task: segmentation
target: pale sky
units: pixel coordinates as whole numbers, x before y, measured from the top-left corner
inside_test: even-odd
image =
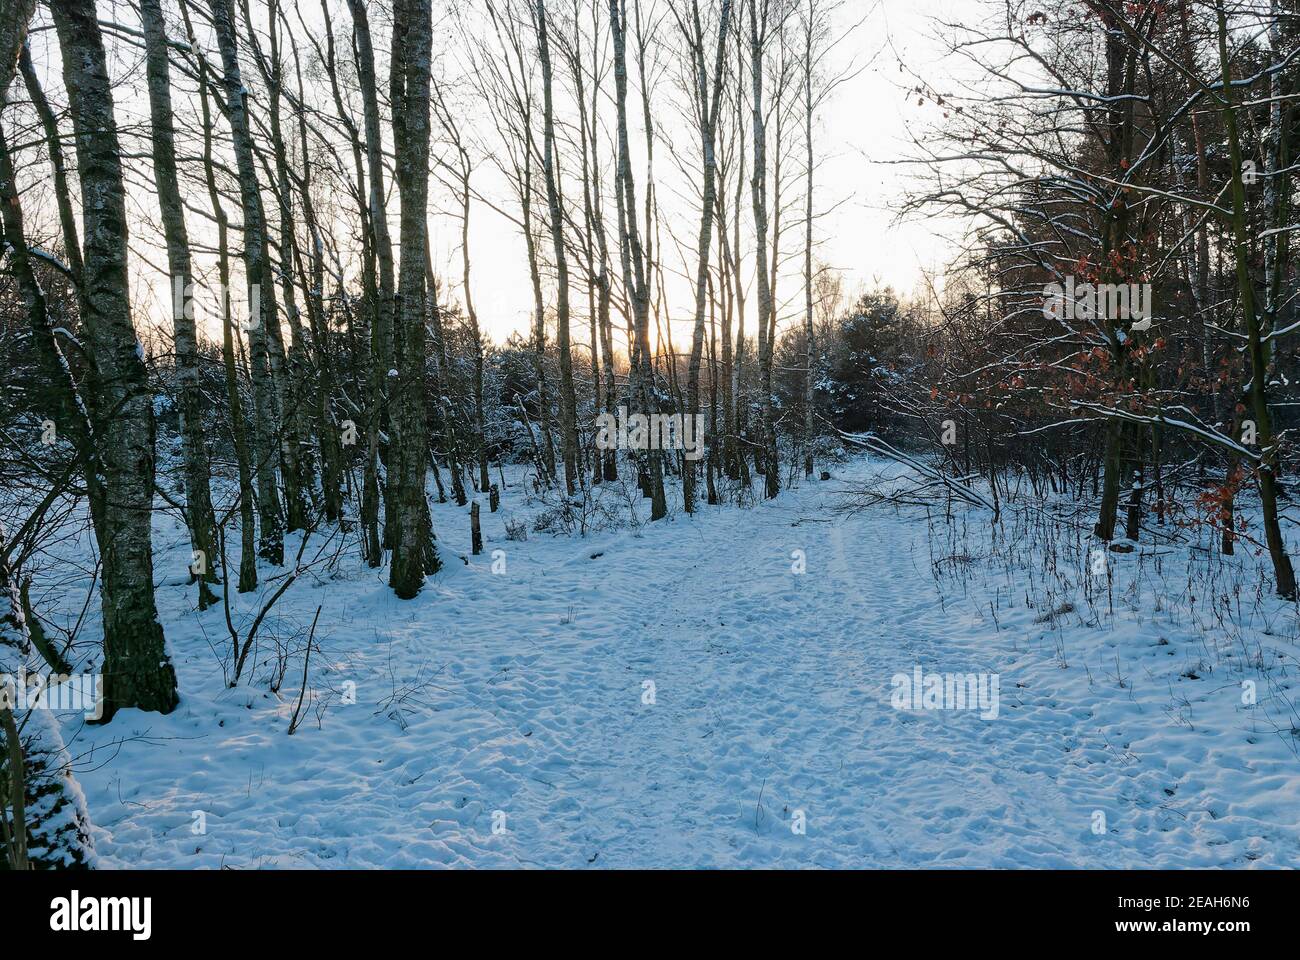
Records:
[[[847,296],[862,286],[890,285],[905,295],[919,287],[923,271],[940,272],[954,248],[953,235],[961,226],[935,221],[895,222],[895,207],[907,186],[908,169],[887,164],[909,154],[909,127],[918,131],[939,118],[939,109],[928,103],[922,107],[904,92],[910,75],[899,71],[899,61],[942,88],[942,74],[947,68],[931,17],[960,18],[965,10],[975,16],[979,0],[848,0],[841,17],[843,30],[869,16],[833,55],[840,70],[852,62],[871,64],[838,89],[819,117],[816,209],[831,211],[817,222],[818,258],[845,274]],[[529,327],[532,304],[524,246],[517,227],[486,208],[475,210],[471,240],[476,275],[474,297],[482,325],[497,339]],[[689,284],[669,285],[669,298],[676,342],[689,335],[693,298]],[[459,277],[459,225],[434,223],[449,277]],[[679,210],[673,228],[679,237],[692,242],[698,223],[698,210]],[[677,174],[669,160],[659,160],[659,172],[664,179]],[[791,297],[800,281],[793,273],[781,293]],[[677,123],[676,116],[656,117],[656,123]],[[663,115],[675,109],[666,101]],[[691,138],[687,149],[697,149]]]
[[[908,168],[888,165],[909,153],[909,137],[940,119],[940,109],[905,93],[912,72],[942,90],[952,65],[944,59],[932,16],[960,19],[977,16],[981,0],[846,0],[835,27],[841,34],[859,24],[833,51],[830,73],[842,73],[852,62],[863,69],[837,90],[818,117],[816,209],[829,212],[816,222],[817,257],[846,275],[846,297],[863,287],[890,285],[904,295],[919,289],[923,271],[939,272],[952,254],[959,225],[935,220],[895,223],[896,206],[908,186]],[[146,146],[130,135],[149,129],[141,51],[109,35],[117,114],[126,150],[139,149],[147,155],[127,159],[129,202],[133,220],[133,298],[137,310],[168,326],[168,289]],[[692,257],[699,216],[697,204],[682,197],[683,175],[668,152],[668,143],[697,163],[698,141],[694,129],[683,125],[673,79],[665,74],[655,95],[655,122],[665,143],[657,148],[656,170],[663,220],[661,260],[668,272],[667,294],[677,349],[689,339],[694,289],[677,274]],[[532,297],[524,245],[518,226],[485,204],[475,202],[472,214],[473,293],[481,326],[497,343],[531,325]],[[431,182],[431,229],[435,265],[452,297],[460,298],[460,221],[435,211],[450,208],[447,192]],[[44,10],[33,34],[33,52],[46,77],[47,93],[64,102],[57,45]],[[489,162],[481,159],[474,185],[492,201],[517,216],[517,203]],[[40,170],[29,192],[32,220],[51,235],[55,223],[46,170]],[[586,290],[576,269],[572,294],[575,305],[574,341],[586,343]],[[371,4],[381,78],[386,75],[388,14]],[[139,18],[132,6],[112,0],[100,2],[101,18],[135,28]],[[777,292],[780,300],[802,298],[801,259],[793,261]],[[481,105],[465,121],[488,146],[495,136]],[[335,42],[346,48],[351,27],[344,3],[336,0]],[[193,213],[188,218],[192,241],[212,245],[211,226]],[[616,231],[609,158],[605,158],[607,228]],[[633,139],[640,138],[640,107],[634,79],[629,104]],[[801,225],[788,220],[786,234],[791,254],[799,250]],[[200,308],[201,327],[211,339],[219,337],[219,323]],[[177,139],[182,159],[199,154],[202,144]],[[789,166],[802,166],[802,134],[796,134]],[[208,209],[207,197],[199,189],[187,198],[196,208]],[[636,164],[638,199],[644,199],[644,168]],[[210,273],[212,256],[199,252],[196,265]],[[321,16],[317,4],[302,3],[305,18]],[[669,35],[663,50],[675,56],[681,44]],[[245,82],[259,95],[260,79],[251,69]],[[240,217],[236,198],[226,202],[233,220]],[[232,233],[232,254],[238,255],[242,236]],[[614,112],[609,104],[602,122],[612,125]],[[444,41],[450,60],[461,53]],[[267,193],[268,213],[274,217],[274,199]],[[676,31],[670,20],[659,31]],[[549,251],[548,234],[538,240]],[[396,218],[396,193],[389,212]],[[570,172],[577,160],[564,158]],[[170,22],[174,6],[164,4]],[[179,109],[192,109],[183,97]]]

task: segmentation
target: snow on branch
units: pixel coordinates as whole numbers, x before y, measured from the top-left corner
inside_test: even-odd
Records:
[[[836,430],[840,437],[848,443],[881,455],[910,467],[929,479],[945,486],[961,499],[973,505],[990,510],[996,515],[999,511],[995,504],[982,494],[950,477],[933,467],[896,449],[874,433],[850,433],[840,430]]]

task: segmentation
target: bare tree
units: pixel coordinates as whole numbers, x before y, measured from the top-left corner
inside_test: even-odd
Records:
[[[581,486],[576,419],[576,402],[574,386],[570,337],[570,292],[568,259],[565,242],[564,222],[565,217],[560,196],[556,146],[553,73],[550,53],[548,17],[544,0],[536,0],[534,19],[543,84],[543,166],[556,271],[557,293],[557,342],[560,364],[560,405],[562,445],[567,493],[572,497]]]
[[[625,291],[630,301],[633,329],[633,346],[634,392],[647,416],[651,410],[654,370],[649,338],[651,287],[651,276],[638,222],[635,177],[632,171],[627,112],[628,72],[627,67],[627,0],[610,0],[610,19],[614,50],[615,99],[617,110],[618,161],[616,174],[621,256]],[[649,451],[647,456],[652,520],[662,519],[667,513],[661,456],[658,451]]]
[[[393,257],[385,204],[382,137],[373,46],[365,4],[360,0],[349,0],[356,51],[357,72],[363,106],[366,156],[369,175],[368,209],[365,224],[368,241],[366,254],[368,275],[372,270],[368,263],[372,257],[377,263],[378,288],[370,295],[371,323],[369,401],[367,417],[367,455],[363,489],[362,520],[366,533],[369,561],[373,567],[381,563],[378,527],[380,488],[378,475],[381,456],[380,434],[389,424],[389,370],[393,369],[393,330],[396,289]],[[383,544],[391,546],[394,533],[391,521],[393,513],[391,494],[384,497],[385,511]]]
[[[177,704],[176,675],[167,655],[153,595],[152,511],[154,484],[154,421],[142,350],[132,322],[127,279],[127,226],[121,157],[103,43],[93,0],[72,0],[54,6],[53,13],[63,57],[63,68],[77,139],[77,162],[83,202],[85,284],[79,293],[82,318],[93,363],[86,400],[99,436],[105,505],[98,532],[104,565],[101,590],[104,632],[105,722],[124,706],[169,713]]]
[[[473,382],[474,428],[480,491],[486,492],[490,485],[484,415],[484,345],[473,297],[471,278],[470,221],[473,197],[471,182],[474,166],[469,144],[456,117],[444,84],[435,80],[433,84],[433,109],[443,133],[455,156],[454,164],[445,164],[455,179],[453,187],[460,208],[463,300],[472,344],[474,369]]]
[[[248,45],[255,65],[268,91],[267,121],[269,128],[274,175],[267,174],[273,184],[279,215],[279,258],[272,275],[278,275],[286,317],[292,337],[279,385],[280,422],[286,528],[289,532],[304,529],[308,526],[308,495],[314,486],[314,468],[307,439],[312,431],[307,381],[307,339],[297,301],[295,252],[298,248],[288,152],[281,124],[282,102],[284,98],[283,69],[280,52],[280,33],[279,0],[267,0],[269,55],[264,54],[258,39],[248,0],[241,0]],[[272,323],[273,362],[276,355],[279,325]],[[282,355],[286,353],[282,344],[277,348]],[[269,225],[267,231],[269,258]]]
[[[723,0],[716,29],[711,80],[705,24],[700,12],[698,0],[690,0],[689,10],[679,11],[675,5],[672,10],[690,55],[693,74],[694,112],[700,138],[703,180],[695,282],[695,311],[688,379],[686,414],[693,417],[699,413],[700,395],[700,367],[703,350],[706,312],[709,301],[709,284],[712,236],[717,197],[716,135],[725,75],[725,59],[732,12],[732,0]],[[685,510],[689,513],[695,509],[695,466],[687,460],[683,470],[683,496]]]
[[[753,173],[751,187],[756,247],[758,350],[762,420],[762,461],[767,498],[776,497],[780,487],[780,471],[772,404],[772,364],[775,329],[775,307],[772,287],[775,270],[768,265],[769,247],[769,218],[767,180],[767,119],[764,103],[764,85],[767,45],[774,31],[783,30],[782,11],[777,8],[778,0],[749,0],[749,58],[752,92]],[[779,240],[772,244],[772,262],[775,267]]]
[[[1267,546],[1274,570],[1277,594],[1288,599],[1296,599],[1296,578],[1281,534],[1277,506],[1277,448],[1269,406],[1268,387],[1272,331],[1266,327],[1278,292],[1274,289],[1268,293],[1263,318],[1257,303],[1248,244],[1243,159],[1237,114],[1239,103],[1235,90],[1228,44],[1229,30],[1227,15],[1222,0],[1215,0],[1214,9],[1217,26],[1217,40],[1222,84],[1217,95],[1221,105],[1231,160],[1229,172],[1232,207],[1231,227],[1232,246],[1240,307],[1246,330],[1250,375],[1248,394],[1256,424],[1258,444],[1262,452],[1258,467],[1262,517]],[[1284,269],[1289,225],[1286,221],[1287,204],[1277,197],[1268,213],[1284,215],[1270,233],[1272,247],[1269,267],[1279,281]],[[1275,171],[1279,168],[1276,151],[1267,164]],[[1269,178],[1274,190],[1287,190],[1286,185],[1276,186],[1276,178]],[[1275,48],[1274,57],[1279,60],[1283,57]]]
[[[274,344],[279,327],[273,270],[269,256],[265,216],[255,162],[251,128],[246,105],[249,92],[242,80],[232,0],[208,0],[224,71],[225,111],[231,130],[238,175],[243,218],[244,260],[248,301],[250,358],[254,395],[253,438],[259,528],[258,555],[276,565],[284,563],[284,524],[276,475],[277,443],[285,393],[277,387]]]
[[[240,511],[241,549],[237,590],[242,593],[253,591],[259,583],[256,562],[256,534],[254,474],[236,357],[236,334],[233,316],[230,280],[229,221],[217,183],[214,155],[214,124],[210,102],[216,98],[213,80],[209,78],[207,65],[199,53],[187,2],[182,2],[181,9],[198,82],[203,142],[202,167],[204,180],[217,230],[217,262],[222,331],[222,361],[232,440],[235,453],[239,491],[237,505],[229,512]],[[222,550],[222,561],[226,592],[230,588],[225,554]],[[225,543],[218,523],[217,533],[220,543]]]
[[[395,4],[391,80],[397,184],[401,195],[399,273],[394,329],[397,381],[394,417],[398,427],[391,479],[395,526],[389,582],[399,598],[410,599],[418,594],[426,574],[438,571],[439,563],[433,540],[425,485],[428,457],[427,427],[424,396],[426,353],[426,285],[428,166],[430,139],[430,81],[432,32],[430,0],[398,0]]]
[[[534,302],[533,325],[533,361],[537,392],[537,410],[542,439],[542,461],[537,465],[547,485],[556,477],[556,457],[551,427],[551,414],[546,366],[546,312],[542,276],[542,254],[537,240],[534,211],[537,150],[534,128],[535,102],[533,64],[529,58],[514,0],[487,0],[486,9],[496,46],[482,41],[480,69],[473,74],[481,94],[486,101],[504,148],[496,161],[509,180],[520,206],[521,218],[518,222],[524,238]]]
[[[214,514],[211,500],[209,459],[203,433],[203,411],[199,369],[197,333],[191,298],[194,279],[177,169],[167,41],[160,0],[141,0],[140,9],[145,40],[154,170],[165,237],[170,278],[177,378],[180,401],[180,426],[182,441],[187,518],[199,590],[199,609],[204,609],[217,599],[207,585],[215,576],[216,543]]]

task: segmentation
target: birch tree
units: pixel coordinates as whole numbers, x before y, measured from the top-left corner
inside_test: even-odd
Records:
[[[238,175],[243,218],[244,260],[249,322],[248,328],[254,399],[253,444],[259,528],[258,553],[264,559],[279,566],[284,560],[284,523],[275,467],[284,444],[277,445],[284,393],[277,389],[272,328],[279,330],[274,275],[269,256],[266,224],[247,108],[248,91],[242,79],[232,0],[207,0],[221,56],[225,94],[225,113],[230,125]]]
[[[0,675],[7,687],[0,695],[0,813],[0,869],[70,869],[93,865],[94,855],[85,803],[71,771],[71,763],[56,718],[46,709],[18,710],[16,687],[8,687],[29,672],[44,673],[35,655],[21,607],[17,580],[9,561],[11,544],[4,525],[0,521]],[[34,2],[20,2],[0,8],[0,113],[7,102],[7,95],[35,6]],[[6,142],[0,137],[0,201],[5,209],[5,237],[16,253],[27,250],[21,228],[21,213]],[[28,297],[40,291],[25,257],[18,270]]]
[[[400,192],[399,276],[395,314],[396,392],[394,415],[398,428],[391,481],[395,523],[389,581],[398,597],[409,600],[418,594],[426,574],[436,572],[439,565],[433,539],[425,486],[428,457],[425,393],[426,334],[425,319],[428,171],[430,138],[431,9],[429,0],[395,0],[391,83],[397,184]]]
[[[613,283],[605,222],[601,127],[602,84],[607,71],[607,57],[602,50],[602,13],[599,3],[572,0],[571,31],[553,36],[568,69],[578,116],[578,144],[582,190],[582,229],[579,243],[587,290],[591,372],[593,387],[593,413],[599,417],[602,408],[612,414],[616,407],[617,388],[614,366],[611,314]],[[607,448],[593,455],[592,482],[596,484],[617,479],[616,451]],[[584,4],[589,14],[590,32],[584,29],[582,10]]]
[[[775,5],[780,0],[749,0],[749,64],[750,70],[753,149],[753,171],[751,187],[756,249],[757,310],[762,445],[761,445],[765,495],[773,499],[780,490],[779,462],[772,404],[772,364],[775,327],[775,306],[772,288],[773,272],[769,266],[769,218],[767,180],[768,169],[767,148],[767,119],[764,100],[765,65],[767,45],[781,14]]]
[[[467,138],[463,133],[444,85],[434,81],[432,103],[434,112],[446,140],[455,156],[454,164],[444,164],[454,178],[453,191],[459,206],[462,276],[462,296],[472,344],[474,370],[472,392],[474,435],[480,492],[486,492],[490,486],[484,412],[484,343],[474,302],[471,275],[470,227],[473,196],[471,183],[474,167]]]
[[[556,478],[556,454],[551,426],[552,418],[546,362],[546,309],[542,279],[543,255],[538,241],[535,211],[537,149],[535,131],[534,65],[528,54],[514,0],[487,0],[486,10],[494,44],[480,39],[481,62],[473,77],[488,106],[503,147],[496,161],[509,181],[520,208],[520,227],[526,248],[529,277],[533,294],[533,364],[537,395],[536,406],[542,439],[540,470],[542,482],[548,485]]]
[[[556,273],[557,297],[557,343],[560,365],[560,404],[562,445],[567,493],[571,496],[576,494],[581,485],[578,457],[575,392],[574,388],[570,334],[570,295],[569,272],[564,226],[565,216],[560,195],[556,144],[553,69],[550,52],[548,16],[544,0],[537,0],[534,18],[542,76],[543,98],[543,166]]]
[[[100,591],[104,633],[105,723],[119,709],[129,707],[168,713],[177,705],[176,676],[166,652],[153,594],[152,510],[154,485],[154,421],[142,350],[133,325],[128,290],[127,225],[120,150],[103,42],[93,0],[70,0],[53,8],[76,139],[77,164],[83,202],[85,282],[79,298],[91,367],[87,403],[97,430],[106,507],[97,533],[104,564]]]
[[[221,354],[232,444],[235,453],[238,485],[238,502],[230,512],[239,511],[241,540],[237,590],[242,594],[254,590],[258,582],[256,559],[256,495],[254,487],[252,459],[248,438],[236,356],[236,334],[232,312],[231,278],[229,244],[229,219],[217,184],[214,151],[214,122],[211,105],[217,96],[204,59],[199,53],[188,4],[183,0],[181,10],[194,69],[197,76],[203,146],[202,151],[203,178],[216,227],[217,261],[222,339]],[[225,590],[229,590],[229,572],[222,524],[217,524]]]
[[[378,100],[374,53],[367,11],[363,0],[349,0],[356,51],[357,72],[363,106],[367,171],[369,175],[368,209],[364,223],[368,241],[366,270],[377,274],[377,288],[368,298],[371,311],[371,323],[366,462],[362,498],[362,521],[366,532],[369,562],[373,567],[381,564],[379,535],[381,434],[389,424],[389,371],[393,369],[393,330],[396,289],[393,256],[385,203],[382,131]],[[384,499],[385,511],[383,544],[392,546],[391,486]],[[378,270],[373,270],[368,263],[373,256]]]
[[[674,5],[673,12],[690,55],[693,75],[694,111],[700,139],[703,179],[695,281],[695,309],[688,379],[686,415],[693,417],[699,413],[700,397],[700,367],[704,341],[706,311],[710,301],[709,292],[711,248],[717,193],[716,133],[722,100],[725,61],[732,9],[731,0],[723,0],[717,26],[711,70],[707,44],[705,22],[700,12],[698,0],[690,0],[689,9],[680,11]],[[685,462],[683,470],[683,497],[685,510],[689,513],[695,509],[695,472],[693,463]]]
[[[610,19],[614,53],[615,100],[617,111],[618,156],[616,173],[620,243],[624,288],[631,303],[631,317],[633,329],[632,360],[634,375],[633,391],[647,417],[651,413],[654,371],[649,338],[650,308],[652,294],[650,268],[646,258],[638,218],[635,177],[632,169],[627,110],[628,77],[627,58],[627,0],[609,0]],[[667,513],[660,452],[651,450],[647,454],[652,521],[663,518]]]
[[[287,532],[308,527],[308,494],[314,485],[314,471],[307,441],[312,429],[307,381],[307,340],[296,294],[296,267],[294,253],[298,246],[287,148],[281,118],[284,95],[283,68],[280,52],[279,0],[267,0],[269,53],[264,53],[258,40],[248,0],[241,0],[248,45],[254,63],[268,92],[267,121],[269,128],[280,234],[278,266],[271,268],[272,277],[278,275],[285,313],[292,339],[287,351],[280,341],[278,321],[271,322],[272,360],[281,364],[282,372],[277,383],[280,412],[279,424]],[[265,226],[268,260],[269,264],[269,227]]]
[[[203,429],[203,408],[199,372],[197,332],[191,296],[194,280],[182,198],[177,171],[168,45],[160,0],[141,0],[140,9],[145,45],[152,142],[152,157],[169,267],[181,433],[187,517],[199,591],[199,609],[204,609],[216,600],[207,583],[215,577],[216,540],[215,521],[210,492],[210,469]]]

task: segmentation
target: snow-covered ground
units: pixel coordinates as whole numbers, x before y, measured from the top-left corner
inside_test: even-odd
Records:
[[[528,541],[506,540],[505,523],[535,513],[513,482],[499,514],[483,513],[486,553],[465,563],[470,528],[464,509],[435,504],[434,521],[446,566],[415,601],[401,602],[350,550],[332,572],[322,560],[291,588],[262,629],[253,674],[231,690],[222,681],[230,644],[220,604],[199,615],[178,572],[189,559],[183,527],[164,516],[158,526],[160,609],[181,682],[182,706],[168,718],[125,710],[105,729],[64,718],[104,867],[1063,867],[1300,866],[1300,724],[1295,715],[1296,609],[1257,593],[1253,555],[1222,564],[1180,547],[1111,555],[1101,575],[1068,543],[1046,547],[1014,521],[991,548],[987,513],[957,510],[953,527],[919,509],[878,505],[849,514],[839,508],[881,465],[857,460],[833,469],[835,477],[748,508],[705,508],[700,515],[583,537],[530,532]],[[974,710],[897,710],[893,677],[922,672],[996,674],[1000,694],[996,719]],[[321,607],[301,729],[286,735],[300,689],[307,628]],[[263,586],[234,610],[237,627],[277,585],[266,567]],[[52,616],[76,618],[80,599],[66,591]],[[279,693],[269,692],[279,643],[286,657]]]

